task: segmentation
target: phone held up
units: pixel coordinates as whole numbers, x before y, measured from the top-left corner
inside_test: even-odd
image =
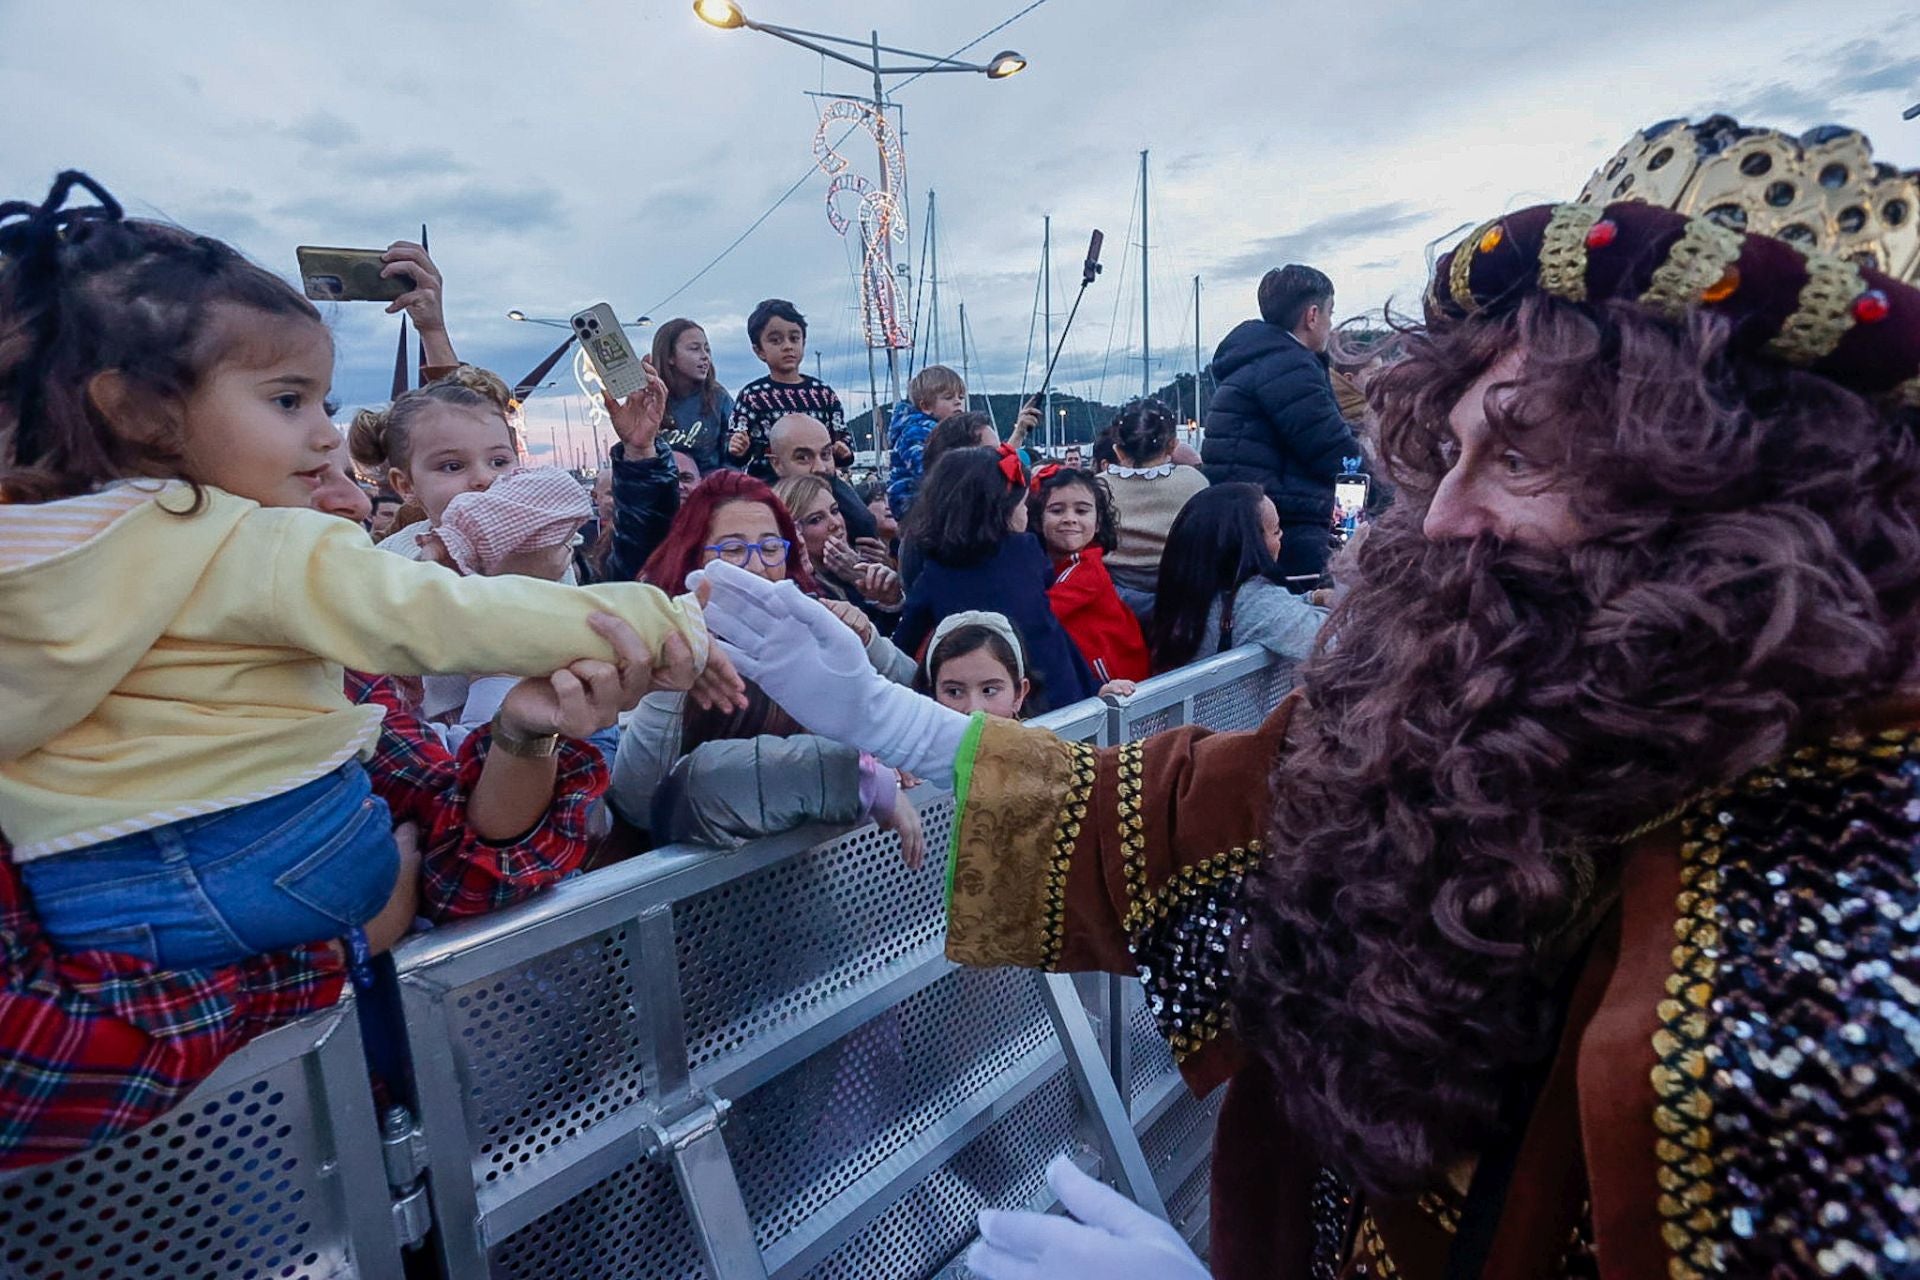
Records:
[[[647,379],[640,360],[609,304],[601,303],[577,313],[571,317],[571,324],[582,347],[586,352],[608,393],[618,400],[623,400],[646,386]]]
[[[382,277],[386,250],[300,246],[295,249],[299,271],[306,297],[318,301],[369,301],[392,302],[416,288],[414,277],[403,273]]]
[[[1333,537],[1336,545],[1342,545],[1354,535],[1365,512],[1370,493],[1370,479],[1361,469],[1363,460],[1358,457],[1343,458],[1343,470],[1335,480],[1335,504]]]

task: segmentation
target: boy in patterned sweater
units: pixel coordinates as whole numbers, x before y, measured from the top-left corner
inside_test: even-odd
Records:
[[[767,456],[771,427],[780,417],[796,413],[815,418],[828,428],[837,466],[848,467],[854,458],[841,400],[830,386],[799,371],[805,354],[806,320],[790,301],[769,298],[759,303],[750,314],[747,327],[753,351],[768,367],[768,375],[753,381],[737,392],[725,463],[769,482],[774,478]]]

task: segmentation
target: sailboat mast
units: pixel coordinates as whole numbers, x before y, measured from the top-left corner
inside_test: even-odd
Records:
[[[1051,215],[1045,215],[1043,221],[1043,293],[1045,310],[1044,351],[1050,355],[1053,349],[1051,299]],[[1049,380],[1045,392],[1041,430],[1042,449],[1050,448],[1052,444],[1053,418],[1052,386]]]
[[[962,366],[962,381],[966,382],[968,378],[968,342],[967,335],[965,305],[963,301],[958,304],[959,323],[960,359]]]
[[[1194,405],[1193,420],[1197,426],[1200,418],[1201,375],[1202,365],[1201,316],[1201,277],[1197,274],[1193,279],[1194,309]]]
[[[936,194],[930,187],[927,204],[928,228],[928,274],[930,283],[929,306],[929,334],[932,363],[940,364],[940,324],[938,245]]]
[[[1148,151],[1143,149],[1140,154],[1140,180],[1141,202],[1140,214],[1141,236],[1142,340],[1142,397],[1151,396],[1150,346],[1150,310],[1148,252]]]

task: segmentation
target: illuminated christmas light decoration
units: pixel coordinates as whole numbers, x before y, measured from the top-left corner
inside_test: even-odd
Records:
[[[510,441],[520,466],[526,467],[531,465],[531,459],[526,442],[526,434],[523,402],[517,398],[509,398],[505,415],[509,431]]]
[[[831,178],[826,194],[827,217],[837,233],[845,236],[857,220],[862,249],[861,290],[864,329],[868,347],[901,349],[912,346],[892,266],[891,242],[905,243],[909,230],[899,194],[905,191],[904,154],[891,123],[869,103],[842,98],[830,101],[822,110],[812,149],[822,172]],[[837,122],[847,122],[864,131],[874,143],[884,169],[883,182],[879,186],[851,170],[851,162],[827,140],[828,130]],[[852,219],[841,208],[841,195],[850,192],[859,197],[858,214]]]
[[[611,430],[612,422],[604,404],[604,384],[584,347],[575,350],[573,362],[576,383],[585,399],[589,426],[593,439],[598,440],[603,430]]]

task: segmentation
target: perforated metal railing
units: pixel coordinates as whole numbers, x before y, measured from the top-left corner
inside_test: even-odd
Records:
[[[389,1195],[378,1126],[354,1010],[349,1003],[259,1037],[235,1054],[181,1104],[158,1121],[79,1156],[7,1175],[0,1183],[0,1276],[30,1280],[203,1277],[209,1280],[335,1280],[339,1277],[399,1280],[403,1238],[425,1225],[424,1198],[396,1203]]]
[[[1051,1157],[1066,1151],[1206,1244],[1207,1158],[1218,1101],[1186,1093],[1134,979],[959,970],[944,959],[941,868],[906,869],[893,836],[868,827],[824,840],[800,831],[728,852],[669,848],[580,878],[516,909],[410,941],[397,958],[420,1115],[375,1112],[352,1010],[344,1007],[261,1037],[158,1123],[73,1160],[0,1179],[0,1277],[399,1277],[403,1247],[425,1241],[424,1263],[450,1280],[955,1276],[979,1207],[1050,1207],[1040,1173]],[[1279,701],[1289,677],[1258,650],[1240,650],[1147,683],[1126,704],[1080,703],[1041,722],[1064,736],[1106,745],[1184,724],[1250,729]],[[953,802],[917,792],[930,849],[945,848]]]

